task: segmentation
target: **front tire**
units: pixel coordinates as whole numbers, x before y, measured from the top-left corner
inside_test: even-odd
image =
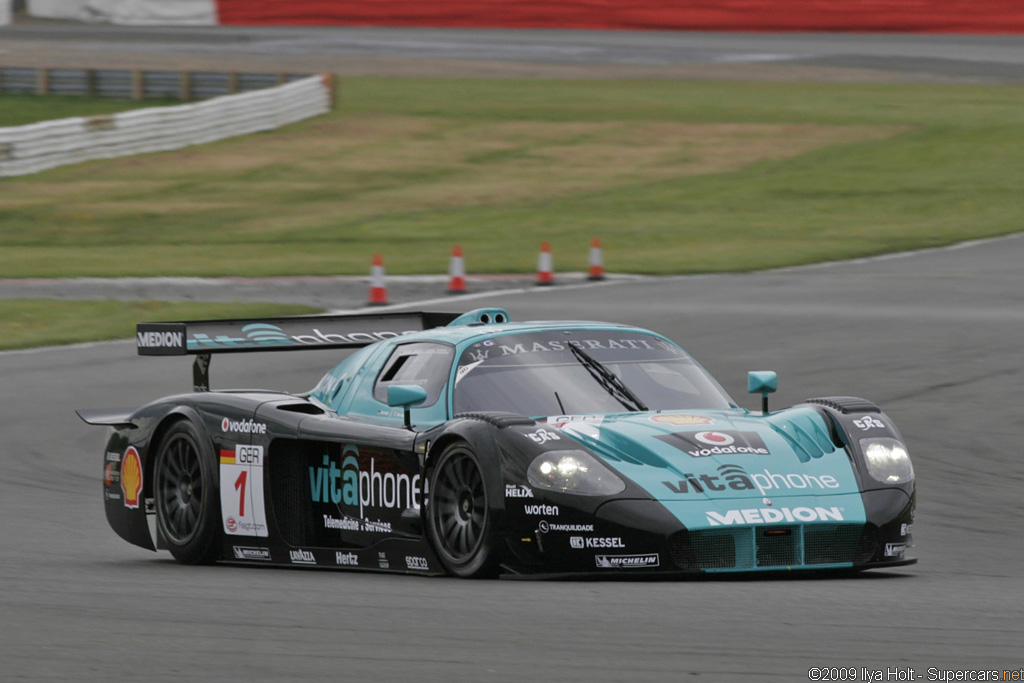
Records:
[[[443,451],[430,475],[430,492],[427,510],[427,531],[439,558],[450,573],[463,578],[478,578],[493,575],[497,568],[499,559],[495,550],[492,515],[490,510],[485,480],[477,456],[467,444],[461,442],[450,445]]]
[[[158,529],[165,540],[173,557],[183,564],[209,564],[218,560],[223,533],[219,513],[219,495],[212,447],[191,421],[183,420],[173,425],[160,443],[154,465],[154,496]]]

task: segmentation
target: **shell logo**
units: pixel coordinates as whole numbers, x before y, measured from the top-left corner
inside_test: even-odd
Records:
[[[133,447],[129,447],[122,458],[121,469],[121,483],[124,505],[129,508],[138,508],[140,495],[142,487],[142,472],[141,461],[138,451]]]
[[[698,415],[676,414],[661,414],[650,417],[651,421],[658,423],[663,423],[678,426],[685,426],[708,425],[715,423],[712,418]]]

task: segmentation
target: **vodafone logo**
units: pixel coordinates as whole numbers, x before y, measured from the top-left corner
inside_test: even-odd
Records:
[[[733,444],[736,440],[731,436],[722,432],[708,431],[694,433],[694,438],[698,441],[705,444],[713,446],[728,446]]]
[[[229,517],[226,521],[226,525],[229,532],[234,533],[237,529],[237,521],[233,517]]]
[[[258,423],[251,419],[238,421],[232,421],[225,417],[221,423],[222,432],[230,432],[250,434],[266,434],[266,424],[262,423]]]

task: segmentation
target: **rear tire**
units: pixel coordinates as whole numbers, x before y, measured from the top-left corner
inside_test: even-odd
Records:
[[[174,558],[183,564],[211,564],[219,558],[223,536],[219,511],[219,493],[212,447],[192,422],[183,419],[170,428],[159,445],[154,465],[154,481],[153,490],[158,528]]]
[[[499,559],[495,547],[492,520],[484,477],[477,456],[467,444],[461,442],[450,445],[443,451],[431,473],[429,481],[430,491],[427,509],[427,531],[439,559],[450,573],[463,578],[479,578],[493,575],[497,569]]]

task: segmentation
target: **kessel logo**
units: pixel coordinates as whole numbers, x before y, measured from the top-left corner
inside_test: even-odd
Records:
[[[700,431],[696,432],[678,432],[666,435],[657,436],[656,438],[696,458],[717,455],[747,454],[754,455],[770,455],[769,450],[760,436],[756,432],[716,431]]]

